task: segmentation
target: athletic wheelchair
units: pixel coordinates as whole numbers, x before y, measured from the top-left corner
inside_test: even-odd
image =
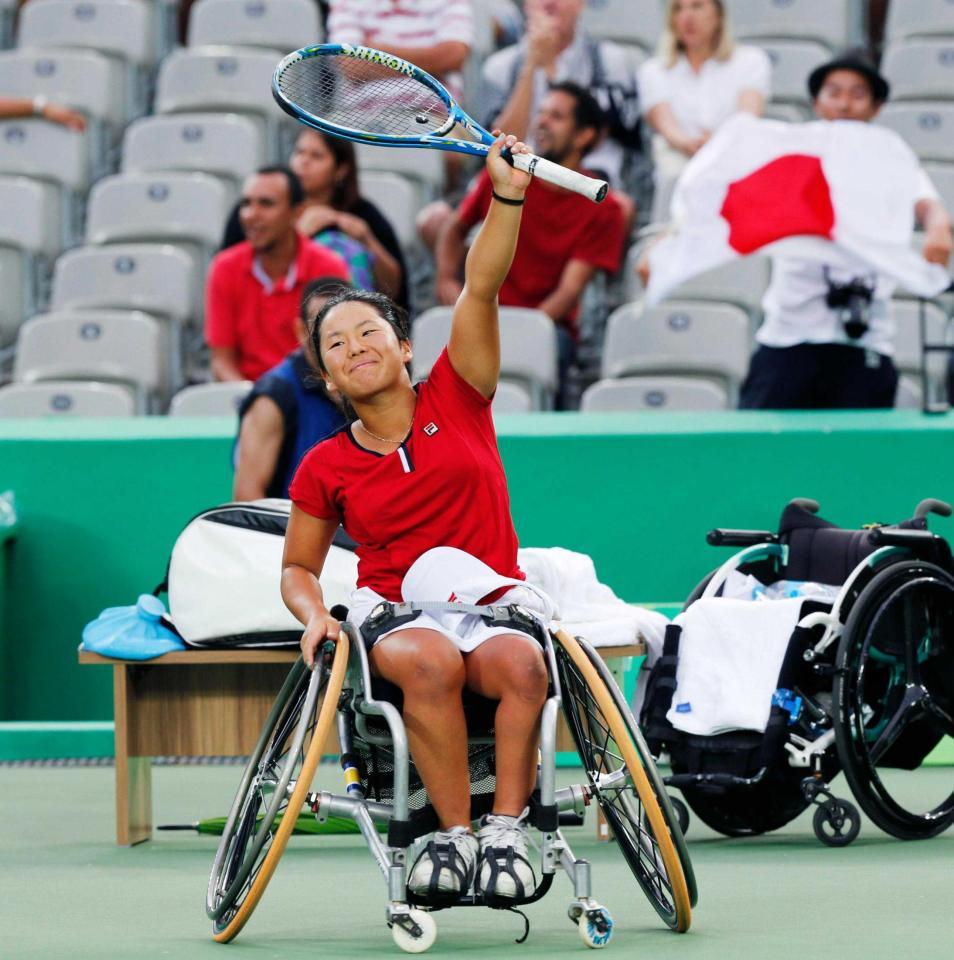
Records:
[[[399,948],[420,953],[433,944],[437,933],[432,913],[451,904],[415,899],[407,889],[408,852],[414,841],[437,828],[437,820],[409,753],[405,729],[393,694],[401,692],[371,675],[364,640],[340,607],[333,612],[343,625],[338,643],[326,643],[313,672],[299,658],[283,685],[245,769],[214,860],[206,903],[215,941],[230,942],[248,921],[277,865],[299,816],[307,812],[320,819],[344,818],[359,829],[386,883],[386,921]],[[561,867],[572,884],[573,897],[568,912],[586,946],[602,947],[610,940],[614,924],[608,910],[592,898],[589,863],[574,856],[560,826],[580,822],[587,804],[597,802],[635,879],[665,924],[679,933],[688,930],[696,897],[696,884],[684,840],[663,785],[631,713],[603,661],[587,643],[556,628],[551,634],[516,606],[475,607],[458,604],[394,604],[394,613],[437,608],[475,612],[495,620],[522,615],[535,629],[544,651],[550,679],[549,693],[541,714],[539,776],[530,804],[531,839],[540,852],[536,891],[521,902],[491,903],[469,893],[452,905],[512,909],[544,897]],[[495,784],[493,722],[495,702],[465,694],[473,819],[491,811]],[[556,721],[561,708],[586,773],[586,783],[556,789]],[[337,732],[345,789],[340,793],[312,790],[312,780],[333,726]]]
[[[813,803],[815,835],[828,846],[844,846],[856,838],[861,818],[852,802],[834,797],[827,785],[841,769],[857,802],[877,826],[901,840],[936,836],[954,821],[954,793],[946,786],[927,798],[920,783],[915,794],[896,771],[914,771],[944,737],[954,737],[954,570],[948,542],[927,530],[927,514],[951,515],[951,507],[935,499],[920,502],[911,521],[844,531],[818,516],[818,503],[798,498],[783,510],[778,532],[718,529],[707,534],[709,544],[743,548],[697,585],[683,609],[703,598],[720,597],[732,572],[749,575],[764,586],[799,581],[830,585],[833,603],[805,599],[783,659],[765,733],[737,730],[706,737],[677,730],[667,717],[673,701],[679,656],[679,627],[668,627],[663,653],[651,671],[640,722],[653,755],[669,754],[672,772],[664,782],[679,789],[692,811],[711,828],[731,837],[758,834],[782,827]],[[690,814],[681,802],[672,798],[685,832]]]

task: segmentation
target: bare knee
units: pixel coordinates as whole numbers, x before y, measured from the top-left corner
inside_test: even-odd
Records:
[[[401,689],[406,699],[424,698],[431,700],[438,700],[453,696],[459,697],[465,681],[465,669],[462,655],[451,643],[441,636],[417,635],[409,630],[381,640],[372,653],[372,662],[379,673]]]
[[[549,686],[549,677],[542,653],[538,647],[527,644],[511,651],[503,689],[503,699],[513,698],[527,704],[539,706],[545,701]]]

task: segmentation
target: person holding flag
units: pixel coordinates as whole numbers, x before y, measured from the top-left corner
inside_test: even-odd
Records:
[[[740,394],[740,409],[884,408],[894,406],[898,375],[892,359],[894,328],[890,300],[898,283],[919,296],[936,296],[951,283],[946,268],[952,252],[951,219],[913,152],[894,132],[871,125],[889,94],[889,84],[864,56],[848,53],[818,67],[809,75],[808,86],[819,122],[788,125],[736,115],[690,163],[673,196],[673,230],[649,251],[637,269],[649,285],[647,301],[656,303],[692,275],[755,252],[772,255],[772,280],[762,302],[764,321],[756,336],[758,344]],[[915,219],[925,232],[920,254],[909,246]]]

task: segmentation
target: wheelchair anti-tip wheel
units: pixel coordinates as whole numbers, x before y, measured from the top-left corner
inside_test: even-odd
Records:
[[[589,645],[558,630],[555,650],[565,717],[597,801],[634,876],[660,917],[673,930],[684,933],[691,925],[691,907],[697,900],[695,880],[685,843],[674,812],[650,754],[622,696],[604,663]]]
[[[933,837],[954,823],[954,793],[945,785],[931,797],[924,796],[925,784],[919,781],[917,793],[904,788],[903,776],[884,777],[886,769],[915,770],[943,736],[954,737],[954,577],[940,567],[922,561],[900,561],[876,574],[857,598],[847,620],[836,659],[837,677],[833,699],[838,754],[853,794],[865,812],[881,829],[903,840]]]
[[[219,844],[208,888],[206,909],[213,924],[213,939],[227,944],[241,931],[262,896],[293,831],[334,721],[348,660],[349,640],[343,632],[335,646],[320,656],[313,672],[306,668],[301,658],[295,663],[276,700],[246,768]],[[331,656],[330,666],[324,655]]]

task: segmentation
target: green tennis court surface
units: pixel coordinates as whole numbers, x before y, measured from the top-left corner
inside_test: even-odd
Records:
[[[158,834],[152,842],[124,850],[113,845],[113,768],[6,768],[0,771],[0,958],[79,958],[288,958],[401,956],[384,924],[384,887],[360,837],[295,837],[250,924],[232,945],[213,944],[204,911],[205,888],[217,838],[190,834]],[[688,836],[701,892],[692,930],[682,937],[664,930],[612,845],[596,843],[592,823],[567,831],[576,852],[594,862],[594,894],[612,910],[617,931],[604,956],[728,960],[775,958],[947,960],[951,955],[954,830],[936,840],[902,844],[865,822],[860,838],[846,850],[825,849],[814,839],[808,812],[779,833],[744,841],[720,838],[694,820]],[[527,909],[532,928],[527,944],[515,945],[523,924],[517,916],[485,910],[459,910],[437,914],[438,938],[430,957],[588,957],[564,911],[571,896],[565,878],[559,875],[548,897]],[[241,768],[178,766],[153,769],[155,823],[183,823],[226,812]],[[935,797],[954,777],[951,768],[926,768],[900,776],[906,790]],[[339,779],[335,766],[322,766],[317,782],[333,788]],[[579,773],[561,769],[562,782],[572,782]],[[837,779],[835,793],[849,795],[842,778]]]

